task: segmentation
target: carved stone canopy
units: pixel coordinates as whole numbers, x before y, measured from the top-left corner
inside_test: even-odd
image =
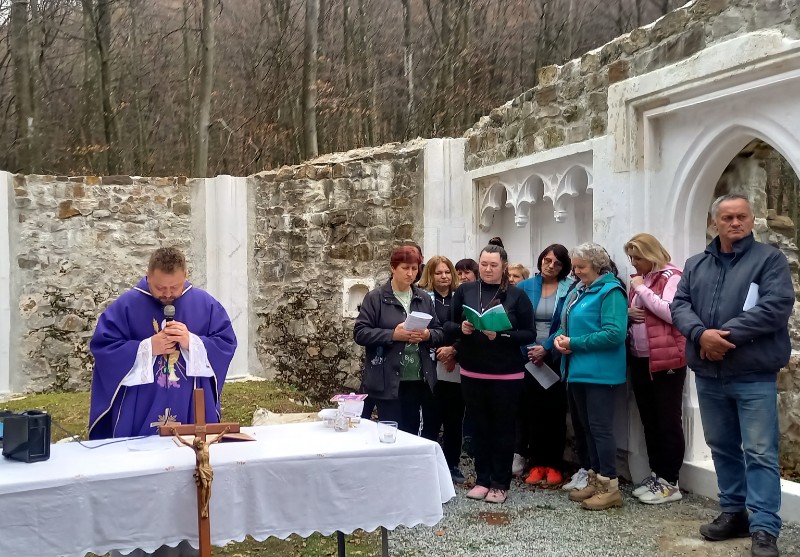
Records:
[[[547,197],[552,203],[556,222],[565,222],[569,216],[566,202],[568,198],[591,193],[593,186],[592,152],[584,152],[520,168],[513,169],[477,180],[479,204],[479,228],[484,232],[490,229],[496,212],[505,206],[514,208],[516,226],[525,227],[529,222],[530,206]]]

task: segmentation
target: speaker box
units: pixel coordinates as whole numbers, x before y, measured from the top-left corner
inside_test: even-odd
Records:
[[[50,456],[51,426],[51,416],[45,412],[36,410],[23,412],[4,416],[4,430],[2,451],[3,457],[29,463],[48,460]]]

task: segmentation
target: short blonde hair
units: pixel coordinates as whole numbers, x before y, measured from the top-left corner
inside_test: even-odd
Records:
[[[661,269],[671,261],[671,256],[659,241],[659,240],[652,235],[647,233],[638,233],[631,238],[624,246],[624,251],[629,257],[634,256],[642,258],[654,265],[654,270]]]
[[[530,276],[530,270],[520,263],[516,263],[508,266],[508,270],[509,274],[512,270],[518,270],[524,279],[528,279]]]
[[[428,290],[433,290],[435,282],[434,279],[436,270],[441,263],[446,264],[451,273],[451,277],[450,290],[453,291],[459,286],[459,280],[458,275],[452,262],[447,257],[438,255],[430,258],[426,264],[419,282],[419,287]]]

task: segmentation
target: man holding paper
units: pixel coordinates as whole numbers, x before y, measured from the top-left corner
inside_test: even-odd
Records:
[[[779,512],[781,500],[780,475],[778,460],[777,373],[788,363],[791,350],[787,324],[796,298],[786,257],[774,247],[756,241],[753,235],[754,213],[747,198],[733,194],[720,197],[712,204],[711,216],[719,234],[704,251],[688,260],[671,307],[673,323],[686,338],[686,355],[689,366],[695,372],[698,399],[706,442],[711,449],[718,480],[721,514],[713,521],[700,527],[700,533],[710,541],[752,536],[752,556],[778,556],[777,540],[781,527]]]

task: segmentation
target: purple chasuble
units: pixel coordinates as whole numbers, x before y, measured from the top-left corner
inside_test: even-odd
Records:
[[[204,344],[215,377],[186,377],[186,364],[182,355],[174,366],[174,375],[172,380],[168,373],[166,356],[162,355],[156,357],[153,383],[129,387],[120,385],[134,364],[140,342],[155,334],[154,321],[161,330],[164,320],[164,307],[159,300],[150,295],[147,279],[143,278],[135,288],[124,293],[107,308],[99,318],[90,346],[95,362],[92,382],[89,433],[90,439],[150,435],[159,433],[154,423],[164,421],[167,410],[180,423],[194,423],[192,396],[194,387],[205,389],[205,416],[208,423],[220,422],[220,395],[237,343],[230,319],[222,305],[206,292],[186,283],[184,293],[173,302],[176,311],[174,319],[185,324],[190,332],[198,336]]]

